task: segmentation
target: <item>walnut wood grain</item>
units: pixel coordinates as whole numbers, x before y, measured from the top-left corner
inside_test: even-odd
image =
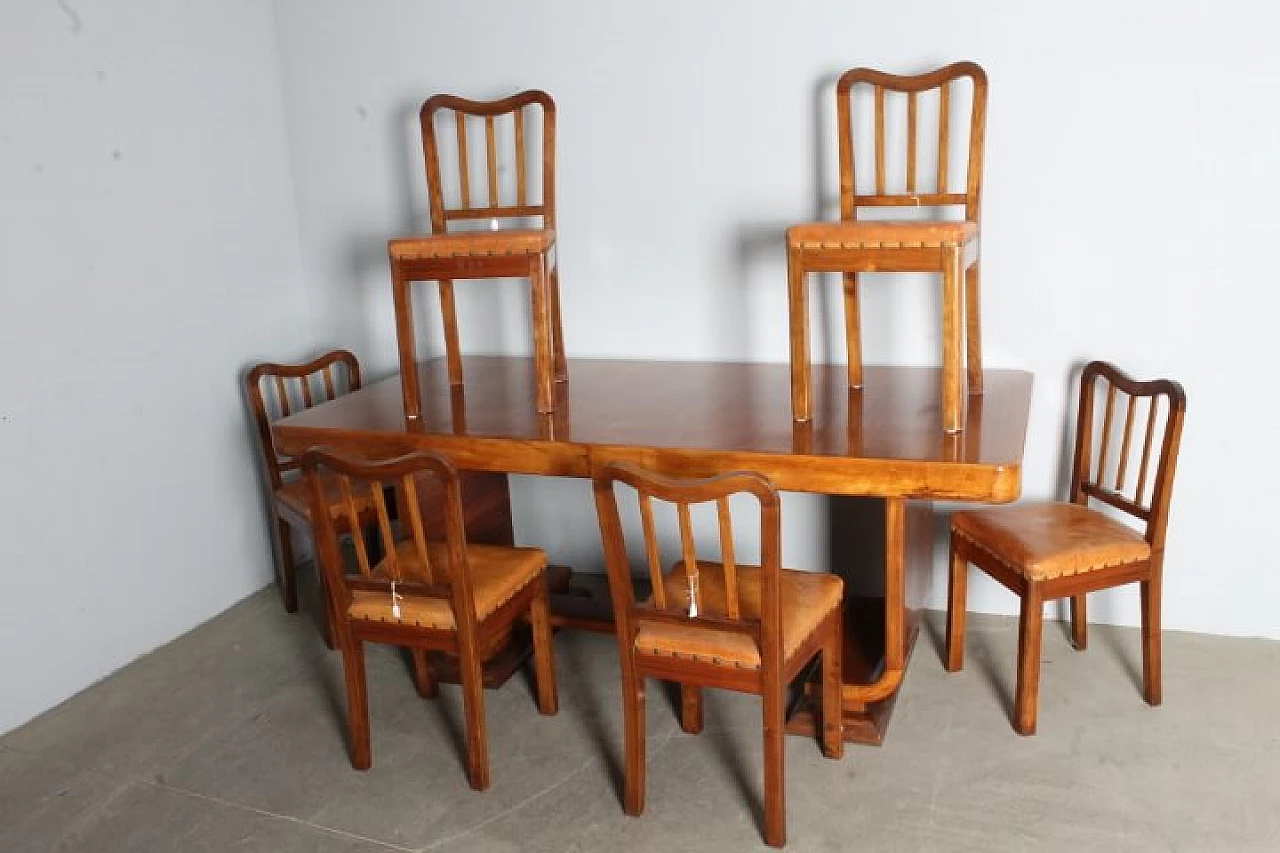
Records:
[[[519,357],[469,356],[464,361],[470,379],[464,392],[451,392],[444,358],[419,364],[420,421],[406,422],[398,377],[389,378],[338,400],[278,421],[273,428],[278,448],[297,453],[315,444],[354,445],[395,453],[416,448],[444,451],[466,470],[577,477],[590,477],[592,454],[631,461],[675,475],[704,476],[735,469],[758,471],[783,490],[835,494],[932,498],[1002,503],[1017,498],[1032,381],[1029,373],[1013,370],[986,370],[986,396],[969,404],[965,434],[947,437],[941,429],[939,369],[867,366],[863,389],[849,392],[844,367],[814,365],[815,407],[812,421],[796,425],[789,415],[790,375],[787,365],[765,364],[572,359],[573,384],[555,386],[562,399],[554,413],[538,414],[532,359]]]

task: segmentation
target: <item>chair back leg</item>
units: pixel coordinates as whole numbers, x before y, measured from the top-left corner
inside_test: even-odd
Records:
[[[549,601],[545,572],[539,582],[540,590],[531,603],[530,618],[532,624],[535,670],[539,712],[544,715],[555,715],[558,710],[558,698],[552,634],[550,626]]]
[[[1076,650],[1083,650],[1087,648],[1087,640],[1088,634],[1086,596],[1085,592],[1071,597],[1071,620],[1072,644]]]
[[[963,667],[966,621],[968,563],[954,548],[954,535],[950,560],[949,586],[946,637],[946,653],[945,668],[951,672],[959,671]]]
[[[692,734],[700,733],[704,728],[703,713],[703,702],[702,689],[699,685],[687,684],[680,684],[681,698],[681,727],[684,732]]]

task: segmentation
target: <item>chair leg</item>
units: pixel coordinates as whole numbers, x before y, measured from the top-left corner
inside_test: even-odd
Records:
[[[681,684],[681,727],[684,732],[692,734],[699,734],[703,729],[704,725],[703,714],[702,689],[699,685],[687,684]]]
[[[1088,631],[1086,601],[1086,594],[1082,593],[1071,597],[1071,621],[1072,643],[1076,650],[1085,650],[1087,646]]]
[[[555,715],[558,710],[558,701],[552,632],[550,626],[549,600],[544,573],[540,582],[542,588],[531,604],[530,616],[532,625],[538,705],[540,713],[546,715]]]
[[[1153,566],[1151,576],[1148,580],[1140,582],[1140,590],[1142,617],[1143,664],[1143,691],[1146,702],[1155,707],[1162,703],[1161,619],[1162,581],[1162,567],[1158,564]]]
[[[954,532],[950,556],[949,590],[947,618],[945,670],[952,672],[960,671],[963,666],[966,623],[968,563],[954,548]]]
[[[964,424],[963,410],[965,397],[961,393],[962,319],[962,280],[965,274],[962,267],[962,247],[952,246],[944,250],[942,278],[942,373],[941,381],[942,427],[944,432],[951,433],[962,431]]]
[[[803,422],[809,421],[811,416],[810,358],[808,328],[809,321],[807,291],[803,261],[798,250],[788,250],[789,321],[792,402],[793,420]]]
[[[843,273],[844,310],[848,367],[848,388],[861,388],[863,384],[862,353],[860,330],[860,306],[858,273]]]
[[[833,618],[834,626],[822,651],[822,691],[823,751],[826,757],[833,759],[841,759],[844,753],[843,722],[843,611],[838,609]]]
[[[459,657],[460,678],[463,694],[464,711],[468,750],[468,773],[470,786],[477,791],[487,790],[490,784],[489,765],[485,721],[483,675],[481,663],[472,646],[470,650],[463,649]]]
[[[976,261],[965,271],[965,297],[966,351],[968,393],[972,395],[983,394],[983,388],[980,298],[980,263]]]
[[[767,674],[762,699],[764,762],[764,841],[772,847],[784,847],[786,842],[785,770],[784,686],[778,673]]]
[[[531,320],[533,328],[533,351],[535,371],[537,412],[546,413],[554,410],[554,369],[551,337],[547,274],[540,256],[535,258],[529,269],[531,296]]]
[[[438,284],[449,381],[451,386],[461,386],[463,382],[460,343],[457,320],[453,284],[452,280],[440,280]]]
[[[566,356],[564,347],[560,292],[558,277],[558,263],[551,267],[548,274],[550,282],[549,292],[552,333],[553,337],[553,352],[555,371],[555,378],[557,382],[566,381],[568,377]]]
[[[292,545],[292,535],[290,525],[278,516],[275,522],[277,551],[282,595],[285,610],[290,613],[298,612],[298,603],[296,570]]]
[[[645,712],[645,679],[634,672],[633,664],[625,663],[623,674],[623,693],[625,740],[624,789],[624,810],[627,815],[638,816],[644,812],[646,789]]]
[[[414,678],[416,689],[421,698],[434,699],[438,694],[438,683],[428,660],[426,650],[414,647],[411,651],[414,667]]]
[[[349,735],[352,767],[358,770],[367,770],[371,765],[371,743],[364,650],[363,642],[350,636],[350,631],[343,631],[340,643],[343,657],[344,675],[347,694]]]
[[[322,602],[322,612],[323,616],[322,635],[326,646],[330,651],[339,648],[338,629],[339,624],[345,615],[338,612],[338,604],[330,593],[328,581],[322,566],[316,565],[319,590]]]
[[[1033,735],[1036,731],[1043,619],[1043,596],[1038,584],[1030,583],[1022,598],[1019,628],[1018,666],[1015,704],[1015,728],[1020,735]]]

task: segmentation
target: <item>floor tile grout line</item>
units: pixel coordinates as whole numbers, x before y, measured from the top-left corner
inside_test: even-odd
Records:
[[[204,800],[225,806],[284,821],[336,836],[371,844],[400,853],[418,853],[414,848],[406,847],[312,822],[293,816],[280,814],[241,803],[156,781],[145,781],[146,784],[159,789]]]

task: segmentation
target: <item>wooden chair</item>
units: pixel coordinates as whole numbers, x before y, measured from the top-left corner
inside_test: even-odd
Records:
[[[292,543],[292,531],[310,532],[312,526],[310,504],[305,482],[298,474],[298,461],[276,452],[270,429],[272,421],[356,390],[361,386],[360,366],[356,356],[345,350],[335,350],[304,364],[261,363],[250,369],[244,380],[246,394],[258,430],[259,446],[271,494],[272,527],[277,555],[277,564],[286,611],[295,613],[298,607],[296,573]],[[332,500],[337,501],[336,487],[331,483],[328,492]],[[332,647],[330,628],[326,620],[326,639]]]
[[[1110,364],[1094,361],[1082,373],[1076,441],[1069,502],[1034,503],[954,513],[951,522],[951,565],[945,666],[950,672],[962,669],[968,563],[973,563],[1021,597],[1017,683],[1013,726],[1020,734],[1031,735],[1036,731],[1040,658],[1044,601],[1070,596],[1073,645],[1084,650],[1087,640],[1086,593],[1136,581],[1141,589],[1144,697],[1151,706],[1162,702],[1160,629],[1162,570],[1169,504],[1186,404],[1182,386],[1171,380],[1137,382]],[[1141,533],[1089,505],[1090,498],[1141,521]],[[1135,455],[1134,426],[1139,409],[1146,408],[1140,459]],[[1101,429],[1095,437],[1094,407],[1097,396],[1106,397]],[[1113,432],[1119,407],[1124,409],[1124,424],[1118,443]]]
[[[420,451],[383,461],[367,461],[341,456],[325,448],[314,448],[301,458],[310,494],[320,560],[327,579],[344,666],[352,766],[366,770],[372,763],[363,643],[371,641],[411,648],[418,691],[426,698],[436,695],[438,685],[425,654],[429,649],[458,657],[466,721],[469,781],[472,788],[483,791],[489,787],[489,765],[484,716],[482,664],[504,644],[514,623],[527,616],[532,625],[539,712],[550,716],[558,711],[554,661],[549,620],[545,553],[533,548],[471,544],[466,541],[461,490],[457,471],[446,457]],[[443,497],[443,531],[427,531],[421,501],[422,477],[438,480]],[[362,501],[373,507],[385,557],[373,563],[365,533],[358,522]],[[337,535],[344,527],[352,532],[357,573],[347,572]],[[394,488],[401,517],[398,532],[392,527],[385,494]],[[332,508],[327,484],[336,479],[343,502]]]
[[[986,73],[973,62],[959,62],[922,75],[902,76],[861,68],[844,72],[837,85],[841,221],[792,226],[787,232],[793,418],[801,422],[811,419],[811,391],[807,273],[836,272],[843,274],[849,388],[863,386],[858,274],[866,272],[933,272],[942,274],[942,426],[949,433],[964,429],[960,342],[967,337],[967,380],[969,394],[982,393],[978,245],[987,88]],[[968,158],[963,192],[952,192],[950,163],[953,122],[952,84],[964,77],[972,82],[972,100],[966,125]],[[851,101],[857,87],[871,87],[874,119],[874,184],[870,184],[858,169]],[[887,177],[886,104],[889,92],[906,97],[904,181],[893,187]],[[921,95],[938,90],[936,180],[930,190],[919,175]],[[892,207],[963,207],[964,221],[929,220],[907,221],[858,219],[860,209]]]
[[[530,280],[534,355],[538,412],[552,412],[555,401],[555,382],[567,380],[555,248],[555,105],[550,95],[540,91],[527,91],[495,102],[472,101],[450,95],[437,95],[424,102],[420,117],[430,201],[432,236],[392,239],[389,244],[401,372],[406,414],[411,419],[421,417],[411,291],[411,282],[437,280],[439,287],[448,373],[451,385],[462,386],[463,375],[453,287],[454,280],[525,276]],[[453,205],[446,204],[437,128],[438,116],[450,116],[456,132],[457,198]],[[470,166],[469,125],[482,119],[484,124],[485,144],[484,199],[476,204],[471,182],[477,178]],[[535,106],[541,110],[541,188],[531,186],[525,119]],[[504,198],[500,184],[499,131],[509,120],[514,150],[514,198]],[[494,230],[449,232],[450,222],[489,220]],[[497,230],[499,220],[540,220],[540,227]],[[540,201],[534,201],[534,189],[540,189]]]
[[[760,694],[763,707],[765,783],[764,840],[775,847],[785,844],[784,739],[784,702],[788,683],[819,653],[823,669],[823,750],[829,758],[843,756],[841,697],[842,647],[842,581],[834,575],[780,569],[780,502],[773,484],[756,473],[735,473],[704,480],[674,480],[629,465],[617,463],[603,466],[594,477],[594,492],[604,545],[622,666],[626,748],[624,810],[633,816],[643,813],[645,796],[644,679],[652,677],[682,684],[682,729],[693,734],[702,729],[702,686]],[[623,483],[637,490],[653,592],[651,600],[636,605],[614,483]],[[743,491],[756,496],[761,506],[762,559],[760,567],[736,565],[728,498]],[[677,504],[683,559],[663,575],[651,501],[652,497]],[[721,562],[698,561],[693,540],[690,504],[715,501],[720,528]]]

